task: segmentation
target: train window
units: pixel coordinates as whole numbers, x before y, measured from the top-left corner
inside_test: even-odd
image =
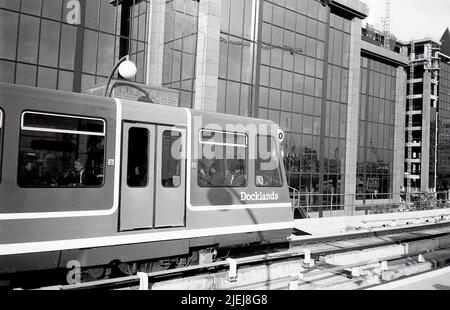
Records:
[[[1,183],[2,167],[2,156],[3,138],[3,112],[0,108],[0,181]]]
[[[18,185],[25,188],[46,187],[97,187],[102,186],[104,179],[105,153],[105,143],[106,125],[104,120],[63,115],[33,112],[23,112],[21,123],[18,180]]]
[[[201,187],[247,187],[247,172],[248,140],[246,134],[230,133],[208,130],[200,130],[200,136],[201,156],[198,162],[198,185]]]
[[[25,112],[22,119],[22,130],[33,130],[37,127],[42,132],[48,131],[52,132],[56,130],[60,132],[99,135],[104,136],[106,128],[104,120],[98,119],[74,117],[70,116],[33,112]]]
[[[134,127],[129,129],[128,144],[128,152],[127,175],[127,185],[130,187],[147,187],[148,185],[149,147],[149,142],[150,134],[149,130],[145,128]]]
[[[256,178],[255,182],[258,187],[278,187],[282,186],[282,181],[279,157],[277,151],[275,137],[267,136],[257,135],[257,151],[258,155],[256,161],[256,172],[255,174]]]
[[[167,130],[163,132],[162,141],[162,169],[161,178],[162,186],[169,188],[178,188],[181,184],[181,170],[182,148],[182,135],[180,132]]]

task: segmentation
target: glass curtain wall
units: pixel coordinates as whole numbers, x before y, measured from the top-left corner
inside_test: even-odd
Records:
[[[198,26],[198,2],[190,0],[166,0],[165,17],[164,51],[163,72],[163,86],[180,91],[180,106],[192,109],[195,92],[195,75],[197,42]]]
[[[350,51],[350,21],[335,14],[315,0],[290,1],[264,1],[262,14],[260,70],[257,85],[259,90],[258,117],[272,120],[280,125],[287,133],[285,164],[289,185],[302,193],[303,205],[328,205],[338,209],[342,206],[344,189],[343,182],[345,151],[347,101],[348,93],[348,74]]]
[[[439,107],[438,140],[438,154],[437,183],[437,191],[446,191],[450,189],[450,65],[443,62],[441,62],[441,69],[439,75]]]
[[[304,193],[320,194],[319,182],[320,164],[320,145],[325,49],[327,10],[316,1],[309,1],[264,1],[261,43],[261,60],[259,86],[259,106],[258,113],[259,117],[272,120],[281,126],[287,133],[287,146],[285,162],[290,186]],[[318,204],[317,196],[310,196],[306,204]]]
[[[322,193],[327,195],[324,202],[328,205],[337,205],[343,210],[345,187],[344,189],[345,171],[346,141],[346,136],[348,101],[349,70],[350,62],[350,51],[351,21],[334,14],[330,14],[330,23],[328,45],[328,60],[327,73],[326,108],[323,110],[324,114],[322,118],[324,132],[322,140],[324,144],[323,151],[323,181],[321,181],[324,187]],[[333,195],[338,193],[338,197]]]
[[[79,92],[84,88],[105,82],[115,62],[122,56],[129,54],[139,69],[134,81],[144,83],[147,51],[147,27],[149,0],[80,0],[80,25],[71,25],[67,23],[67,17],[72,10],[67,8],[68,0],[0,0],[0,81],[45,88]]]
[[[256,9],[257,1],[253,0],[241,1],[243,0],[222,0],[222,7],[220,41],[219,72],[218,97],[218,112],[236,115],[247,116],[251,116],[251,101],[253,78],[253,74],[255,51],[255,43]]]
[[[396,68],[392,66],[362,56],[361,71],[361,84],[358,138],[359,144],[358,151],[357,174],[356,191],[358,199],[388,199],[393,191],[393,169],[394,147],[395,106],[396,88]]]

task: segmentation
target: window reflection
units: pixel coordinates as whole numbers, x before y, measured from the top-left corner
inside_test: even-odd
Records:
[[[182,139],[182,133],[175,131],[164,131],[163,135],[162,146],[162,161],[161,168],[162,166],[161,181],[163,186],[167,188],[178,188],[181,184],[181,166],[182,154],[183,150]]]
[[[16,83],[75,91],[81,91],[83,87],[88,87],[107,78],[110,69],[114,63],[121,55],[130,54],[140,68],[145,67],[147,32],[147,19],[149,0],[97,0],[81,1],[81,11],[83,24],[76,27],[66,23],[65,18],[68,11],[63,0],[23,0],[21,6],[20,24],[19,26],[19,0],[9,0],[0,2],[0,40],[9,44],[0,44],[0,58],[22,62],[21,66],[17,71]],[[38,72],[65,69],[65,77],[57,78],[58,83],[54,83],[54,77],[50,81],[44,80],[47,75],[38,73],[37,78],[24,77],[24,71],[31,73],[31,67],[23,67],[31,65],[39,65]],[[134,80],[138,82],[145,82],[144,70],[141,70]],[[94,78],[89,80],[93,83],[87,83],[86,73],[91,74]],[[72,77],[68,78],[67,71],[71,71]],[[66,81],[72,78],[72,84]],[[16,45],[17,34],[19,40]],[[59,86],[60,79],[63,85]],[[4,8],[12,10],[7,12]],[[99,31],[105,32],[99,35]],[[16,46],[18,47],[16,57]]]
[[[373,92],[372,87],[376,89],[380,88],[380,85],[389,83],[391,88],[395,88],[395,79],[391,79],[390,74],[391,70],[387,69],[389,66],[364,57],[362,61],[362,69],[363,75],[361,88],[361,108],[358,136],[359,134],[359,142],[357,170],[357,181],[356,190],[359,195],[357,199],[385,199],[389,198],[388,194],[394,191],[392,184],[392,177],[394,146],[394,127],[391,118],[392,111],[390,106],[394,106],[394,101],[391,100],[391,94],[386,92]],[[369,96],[363,94],[368,92]]]
[[[14,60],[16,51],[17,32],[18,18],[18,14],[4,10],[0,10],[0,42],[9,42],[6,44],[4,43],[0,44],[0,57],[2,58]]]
[[[246,187],[247,183],[248,155],[247,151],[248,145],[248,137],[244,134],[237,134],[221,132],[217,132],[208,130],[200,130],[200,143],[202,158],[198,160],[198,177],[197,182],[199,187]]]
[[[14,83],[14,73],[15,63],[13,62],[0,60],[0,82],[9,83]]]
[[[18,60],[29,63],[37,63],[37,57],[39,34],[39,18],[33,17],[26,15],[22,15],[20,19],[19,41],[18,50]]]
[[[279,158],[278,152],[275,139],[272,137],[267,136],[263,136],[257,135],[257,151],[258,153],[256,161],[255,174],[256,178],[254,183],[259,187],[277,187],[282,186],[283,183],[281,174]]]
[[[53,67],[57,67],[58,63],[58,58],[54,56],[55,51],[58,51],[59,46],[58,41],[59,43],[59,29],[60,31],[59,23],[45,20],[41,20],[41,34],[40,41],[39,60],[39,64]]]
[[[191,108],[192,100],[194,92],[194,78],[196,55],[198,12],[198,2],[187,0],[168,0],[165,5],[165,15],[164,46],[163,77],[163,86],[179,90],[181,99],[180,106]],[[143,51],[144,46],[138,46],[137,59],[144,63],[145,59]],[[188,89],[181,90],[181,85],[189,85]],[[221,53],[227,52],[227,47],[221,47]],[[136,35],[141,36],[144,34],[141,28]],[[221,68],[221,72],[226,72],[226,66]],[[140,19],[141,25],[144,21]]]
[[[14,81],[18,84],[29,86],[36,86],[36,66],[29,65],[17,63],[16,76],[16,81]]]
[[[42,9],[42,16],[45,17],[58,21],[60,21],[61,16],[61,12],[63,1],[61,0],[43,0]],[[86,2],[96,2],[92,0],[88,1]]]

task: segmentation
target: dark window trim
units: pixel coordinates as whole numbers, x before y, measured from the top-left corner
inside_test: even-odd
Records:
[[[52,132],[73,134],[86,135],[102,136],[106,137],[106,122],[104,119],[100,118],[77,116],[66,114],[59,114],[43,112],[27,111],[23,111],[21,117],[21,130],[28,131]],[[25,114],[46,115],[56,117],[67,118],[87,120],[101,121],[103,124],[103,132],[93,132],[87,131],[59,129],[55,128],[54,129],[42,127],[24,126]]]
[[[126,170],[127,174],[127,179],[126,184],[129,188],[134,189],[140,189],[149,187],[151,185],[151,181],[149,171],[150,166],[149,163],[150,161],[151,147],[154,147],[154,142],[152,145],[152,137],[151,135],[152,133],[150,129],[146,127],[142,127],[132,126],[128,129],[127,144],[127,164],[126,162],[127,168]],[[145,185],[131,185],[129,184],[128,175],[130,172],[128,168],[129,168],[130,154],[130,133],[132,129],[142,129],[146,131],[147,133],[147,143],[147,170],[145,182],[146,182]]]

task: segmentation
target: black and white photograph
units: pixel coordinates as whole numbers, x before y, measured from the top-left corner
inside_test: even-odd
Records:
[[[295,301],[309,291],[447,291],[450,285],[450,0],[0,0],[0,291],[145,291],[156,298],[165,292],[166,307],[181,308],[242,309],[276,307],[282,299]]]

